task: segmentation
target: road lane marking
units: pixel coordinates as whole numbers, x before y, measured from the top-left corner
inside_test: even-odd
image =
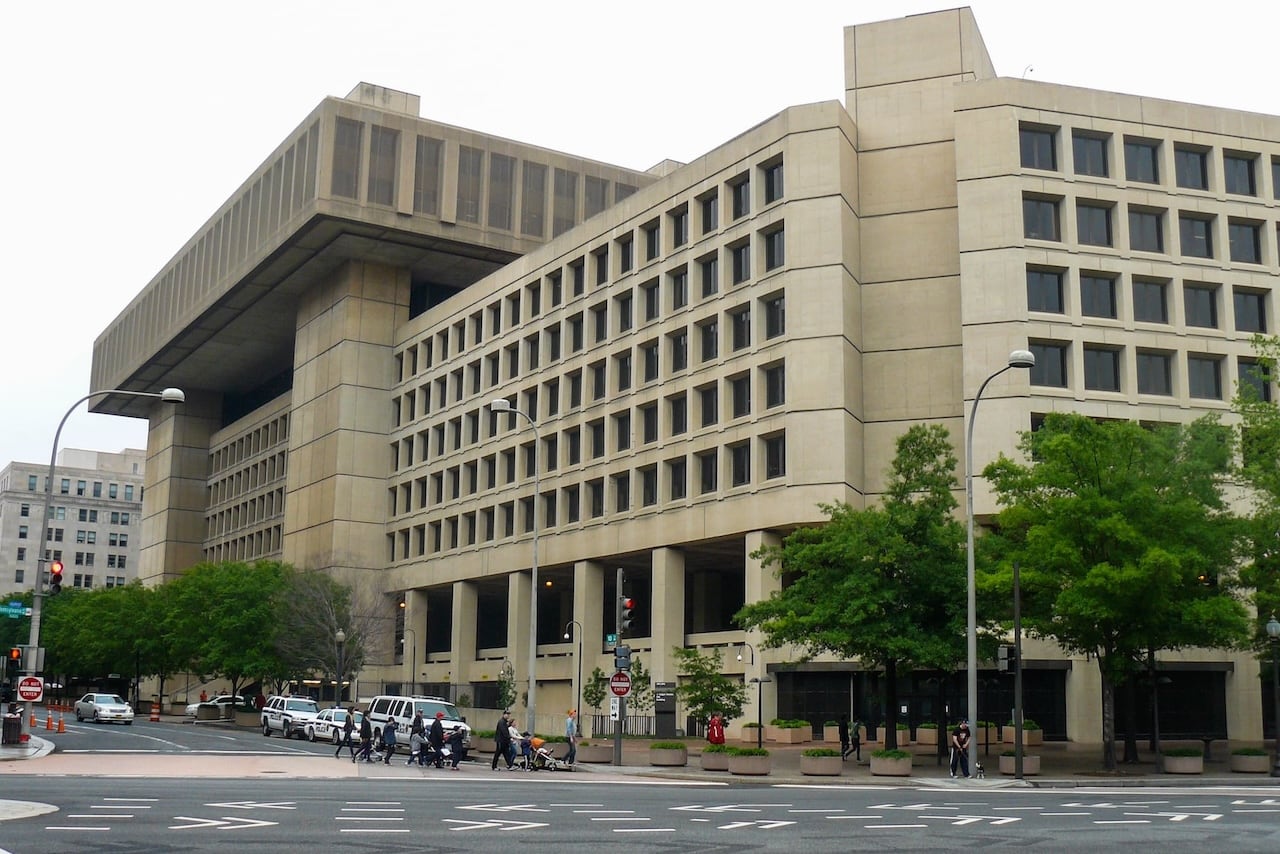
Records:
[[[1151,822],[1147,820],[1095,820],[1094,824],[1150,824]]]
[[[640,833],[675,832],[675,828],[612,828],[613,832],[618,833]]]
[[[46,826],[44,830],[65,831],[99,831],[104,832],[112,830],[109,826]]]
[[[916,829],[929,827],[925,824],[885,824],[883,825],[864,825],[864,828],[869,829]]]

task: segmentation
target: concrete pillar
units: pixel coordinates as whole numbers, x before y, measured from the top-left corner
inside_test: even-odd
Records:
[[[513,665],[516,682],[516,704],[525,709],[525,701],[529,678],[528,663],[530,636],[530,615],[531,575],[526,572],[515,572],[508,576],[509,589],[508,598],[508,631],[507,658]],[[525,727],[524,715],[517,715],[516,720],[519,726]]]
[[[777,679],[768,673],[766,657],[761,645],[763,638],[759,631],[753,630],[745,633],[745,640],[754,651],[755,666],[751,665],[752,652],[744,650],[744,679],[748,680],[747,706],[744,712],[744,721],[754,721],[758,719],[765,723],[777,716],[777,682],[773,681],[764,684],[762,689],[748,681],[752,678],[766,678]],[[772,593],[781,589],[781,580],[774,575],[773,567],[765,567],[752,554],[762,547],[779,545],[782,539],[777,533],[769,531],[750,531],[745,536],[745,601],[749,603],[768,598]],[[776,661],[782,658],[777,650],[770,650],[768,659]],[[759,707],[757,715],[757,700],[759,696]]]
[[[582,625],[582,676],[583,685],[597,666],[606,672],[611,672],[603,663],[606,659],[611,662],[612,654],[603,654],[605,633],[613,628],[606,629],[604,615],[604,564],[591,561],[579,561],[574,564],[574,595],[573,618]],[[591,736],[591,716],[600,710],[579,708],[580,724],[584,736]],[[580,688],[574,695],[580,697]]]
[[[453,584],[451,633],[452,669],[452,684],[457,685],[467,685],[466,693],[471,693],[469,685],[473,679],[472,673],[476,665],[477,592],[476,584],[469,581],[458,581]]]
[[[665,546],[652,552],[651,624],[652,660],[650,666],[651,677],[654,682],[676,681],[676,668],[672,648],[684,646],[685,564],[683,551]]]

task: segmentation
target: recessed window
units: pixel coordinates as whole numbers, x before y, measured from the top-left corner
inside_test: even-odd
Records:
[[[785,404],[785,377],[784,364],[780,363],[762,368],[764,374],[765,396],[765,406],[770,409]]]
[[[765,204],[770,204],[781,199],[784,193],[783,172],[783,162],[779,160],[762,167],[764,190]]]
[[[739,442],[728,447],[731,472],[731,485],[736,487],[750,484],[750,472],[751,450],[749,442]]]
[[[1271,378],[1266,369],[1262,364],[1254,360],[1241,358],[1238,362],[1238,380],[1241,394],[1252,399],[1264,402],[1272,401],[1271,385]]]
[[[657,404],[653,403],[640,407],[642,426],[642,435],[644,444],[649,444],[657,441],[658,437],[659,413]]]
[[[605,453],[605,423],[603,419],[599,419],[590,423],[588,427],[591,449],[591,458],[598,459],[603,457]]]
[[[763,437],[765,465],[765,479],[771,479],[785,476],[786,472],[785,433],[781,433]]]
[[[1055,131],[1051,129],[1023,126],[1019,132],[1020,142],[1021,164],[1024,168],[1046,170],[1057,170],[1056,160]]]
[[[750,181],[748,176],[744,176],[730,184],[732,215],[734,220],[747,216],[750,212]]]
[[[656,221],[642,228],[645,245],[645,257],[646,261],[651,261],[657,259],[661,253],[661,232],[658,224]]]
[[[1187,371],[1188,389],[1190,396],[1196,398],[1222,400],[1221,358],[1192,355],[1188,355],[1187,364]]]
[[[713,254],[700,260],[699,264],[701,283],[701,293],[704,298],[711,296],[718,292],[719,284],[718,257]]]
[[[729,379],[732,410],[732,417],[737,418],[749,416],[751,411],[751,378],[749,374],[745,374]]]
[[[619,332],[625,332],[631,329],[633,324],[633,301],[631,293],[625,293],[618,296],[616,300],[615,311],[618,324]]]
[[[1067,387],[1067,348],[1065,344],[1048,342],[1038,343],[1032,342],[1029,347],[1035,358],[1035,365],[1031,368],[1029,380],[1031,385],[1063,388]]]
[[[740,284],[751,277],[751,266],[750,261],[751,247],[749,241],[744,241],[729,248],[732,270],[732,280],[734,285]]]
[[[1143,279],[1135,277],[1132,284],[1134,319],[1138,321],[1160,323],[1168,323],[1168,315],[1166,295],[1167,282],[1160,280]]]
[[[1186,284],[1184,288],[1184,305],[1187,325],[1205,328],[1218,328],[1217,305],[1217,286]]]
[[[1107,153],[1108,137],[1074,130],[1072,138],[1074,162],[1074,171],[1078,175],[1109,177],[1109,167]]]
[[[718,195],[713,193],[703,197],[699,201],[699,206],[701,211],[702,233],[706,234],[718,229]]]
[[[670,432],[672,436],[684,434],[688,429],[688,406],[686,394],[682,393],[668,398]]]
[[[1080,283],[1081,313],[1087,316],[1111,318],[1117,318],[1116,281],[1114,276],[1095,273],[1080,272]]]
[[[591,373],[592,389],[593,400],[603,400],[607,394],[607,369],[604,361],[599,361],[591,365],[589,369]]]
[[[1064,309],[1062,281],[1062,272],[1058,271],[1028,268],[1026,273],[1028,310],[1033,311],[1056,313],[1063,313]]]
[[[629,411],[620,413],[614,416],[614,427],[616,450],[621,451],[628,450],[631,446],[631,416]]]
[[[782,293],[764,299],[765,327],[765,339],[771,339],[782,336],[785,332],[785,297]]]
[[[1206,150],[1179,146],[1175,146],[1174,158],[1175,162],[1175,180],[1178,187],[1189,189],[1204,190],[1208,189],[1207,154]]]
[[[668,285],[671,297],[670,302],[673,311],[678,310],[687,305],[689,300],[688,283],[688,272],[686,266],[668,273]]]
[[[687,494],[687,463],[683,456],[666,461],[667,479],[669,487],[669,499],[674,500],[683,500]]]
[[[701,360],[705,362],[715,359],[718,354],[718,321],[713,318],[699,325],[699,332],[701,343]]]
[[[629,272],[634,267],[634,243],[630,236],[626,236],[618,241],[619,268],[621,273]]]
[[[695,455],[698,462],[700,493],[705,494],[715,492],[717,488],[718,478],[718,453],[715,449]]]
[[[594,331],[594,337],[595,343],[600,343],[607,340],[609,331],[608,326],[608,311],[607,304],[602,302],[591,309]]]
[[[660,314],[661,297],[658,285],[658,281],[656,279],[640,287],[643,298],[645,322],[652,321],[658,318]]]
[[[644,381],[649,382],[657,380],[659,372],[659,349],[658,342],[655,340],[641,345],[642,362],[642,366]]]
[[[1128,209],[1130,240],[1130,247],[1135,250],[1155,252],[1164,252],[1162,221],[1163,216],[1162,212],[1150,209],[1132,207]]]
[[[1213,258],[1212,229],[1212,219],[1180,213],[1179,218],[1180,252],[1186,257]]]
[[[1119,351],[1113,348],[1094,347],[1086,345],[1083,350],[1084,387],[1089,390],[1118,392],[1120,388],[1119,365]]]
[[[1255,166],[1257,156],[1253,154],[1224,152],[1223,161],[1223,175],[1226,192],[1239,195],[1257,196],[1257,189]]]
[[[605,284],[609,278],[608,255],[608,246],[600,248],[594,252],[592,256],[595,269],[595,282],[597,286]]]
[[[590,507],[590,514],[592,518],[601,518],[604,514],[604,484],[603,479],[595,479],[587,483],[588,493],[588,499]]]
[[[1267,327],[1264,293],[1237,289],[1233,291],[1233,304],[1235,319],[1235,327],[1236,331],[1266,333]]]
[[[1055,241],[1060,240],[1059,205],[1057,200],[1031,196],[1023,196],[1024,236],[1029,239],[1051,240]]]
[[[689,238],[689,213],[687,208],[682,208],[670,213],[669,220],[671,228],[673,247],[677,248],[686,244]]]
[[[1088,245],[1107,246],[1112,246],[1111,206],[1082,202],[1077,202],[1077,238],[1079,243]]]
[[[732,346],[734,351],[745,349],[751,346],[751,321],[750,310],[749,306],[736,309],[730,313],[732,336]]]
[[[700,426],[705,427],[712,426],[718,422],[718,386],[713,383],[698,389],[698,394],[701,414],[700,421]]]
[[[1135,138],[1125,138],[1124,150],[1126,173],[1126,180],[1149,183],[1159,183],[1159,169],[1158,165],[1159,149],[1159,143],[1155,141]]]
[[[1169,353],[1160,351],[1138,351],[1136,358],[1137,366],[1138,392],[1143,394],[1172,395],[1172,358]]]
[[[780,267],[785,263],[785,230],[780,227],[769,232],[764,235],[765,251],[765,266],[767,271],[771,271]]]
[[[629,350],[614,356],[615,360],[618,391],[624,391],[630,389],[632,382],[632,356]]]
[[[1261,264],[1261,226],[1258,222],[1228,219],[1228,232],[1231,260],[1236,262]]]
[[[684,371],[688,366],[688,335],[687,328],[681,328],[668,335],[671,356],[670,361],[672,372]]]
[[[1273,198],[1280,201],[1280,158],[1273,158],[1271,162],[1273,190]]]
[[[638,470],[641,478],[642,500],[642,505],[646,507],[656,505],[658,498],[658,487],[657,466],[649,466]]]

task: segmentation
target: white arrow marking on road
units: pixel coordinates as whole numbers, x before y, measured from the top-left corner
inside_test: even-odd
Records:
[[[923,803],[901,805],[889,804],[869,805],[867,809],[886,809],[909,810],[944,809],[958,809],[954,806],[935,806],[927,802]]]
[[[1269,806],[1280,806],[1280,800],[1268,798],[1263,800],[1254,801],[1242,799],[1232,800],[1231,805]]]
[[[1183,812],[1185,813],[1169,812],[1141,813],[1126,812],[1125,815],[1139,817],[1165,817],[1175,822],[1180,822],[1193,817],[1199,817],[1206,821],[1214,821],[1221,818],[1222,814]]]
[[[718,827],[719,830],[731,830],[740,829],[746,827],[754,827],[760,829],[774,829],[794,824],[797,822],[789,821],[739,821]]]
[[[975,823],[988,822],[993,825],[1001,825],[1016,822],[1022,819],[1015,817],[977,816],[971,815],[920,815],[920,819],[936,819],[950,822],[955,826],[962,826]]]
[[[735,812],[759,812],[763,810],[752,806],[736,805],[708,806],[695,805],[680,806],[668,809],[676,811],[710,812],[714,813]]]
[[[465,831],[483,829],[497,829],[502,831],[530,829],[549,826],[545,823],[527,822],[522,822],[494,819],[480,821],[451,819],[443,819],[446,823],[462,825],[448,828],[452,831]]]
[[[213,803],[205,804],[208,807],[218,807],[242,809],[253,809],[258,808],[296,810],[296,802],[264,802],[242,801],[236,802]]]
[[[213,827],[218,830],[236,830],[254,827],[271,826],[277,825],[277,822],[237,817],[224,817],[220,819],[208,819],[192,817],[175,816],[173,820],[191,822],[190,824],[171,826],[167,829],[176,830],[183,830]]]
[[[456,808],[463,810],[471,810],[497,812],[521,812],[525,811],[540,812],[549,812],[549,810],[536,807],[532,804],[506,805],[502,805],[494,803],[462,806]]]

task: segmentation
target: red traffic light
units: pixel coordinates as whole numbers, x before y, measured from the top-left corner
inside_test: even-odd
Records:
[[[625,609],[632,609],[634,606],[634,599],[630,597],[624,597],[622,600],[622,607]]]
[[[50,573],[55,576],[61,576],[64,569],[63,563],[59,560],[55,560],[51,562],[50,569]]]
[[[20,647],[12,647],[9,652],[8,659],[11,661],[20,661],[22,657],[22,651]]]
[[[50,564],[49,591],[49,595],[57,595],[61,591],[63,583],[63,561],[54,559]]]

